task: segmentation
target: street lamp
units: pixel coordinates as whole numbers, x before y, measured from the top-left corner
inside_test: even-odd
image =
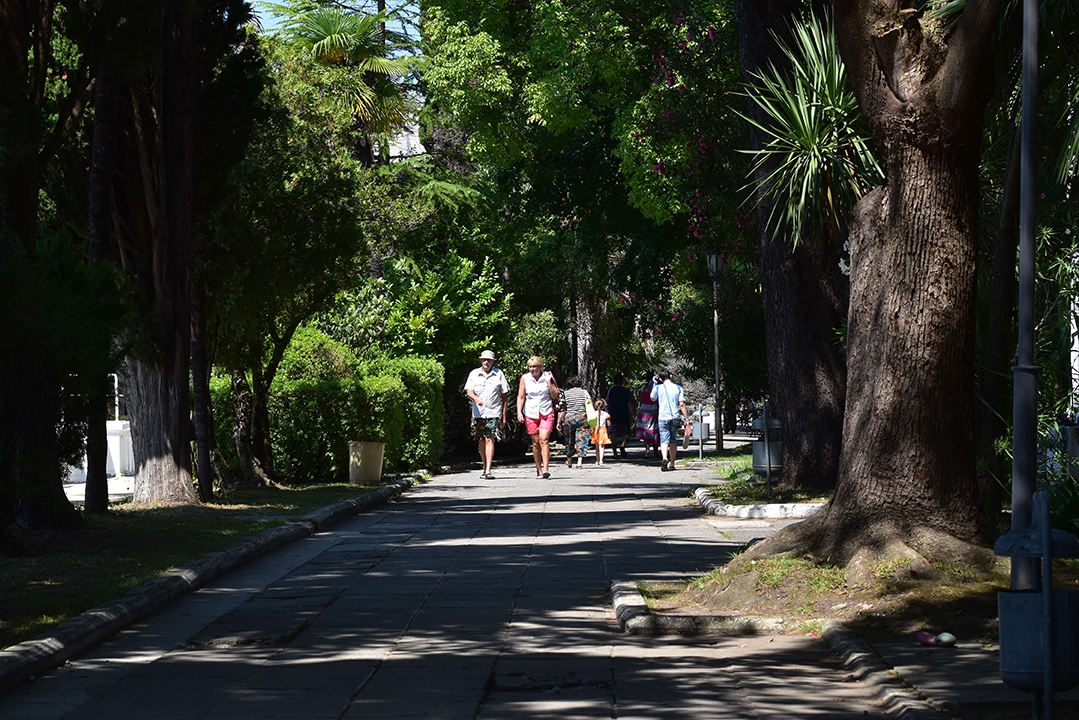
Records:
[[[714,421],[716,429],[716,444],[717,454],[722,453],[724,438],[723,412],[723,396],[720,371],[719,346],[718,282],[719,273],[723,265],[723,255],[716,249],[708,254],[707,261],[712,283],[713,297],[713,334],[715,398]]]

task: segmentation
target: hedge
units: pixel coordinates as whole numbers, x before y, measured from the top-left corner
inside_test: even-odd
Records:
[[[420,357],[384,358],[361,365],[361,374],[398,377],[407,391],[404,407],[404,443],[402,457],[403,468],[410,470],[433,467],[441,458],[444,430],[444,409],[443,398],[444,370],[441,364],[433,359]]]
[[[341,380],[289,381],[274,384],[269,397],[269,411],[275,468],[280,475],[295,483],[314,482],[348,481],[348,446],[351,440],[386,442],[384,467],[388,472],[399,469],[402,462],[405,388],[400,378],[385,376],[354,377]]]
[[[235,422],[235,414],[232,393],[231,378],[227,376],[212,376],[210,380],[210,398],[212,410],[214,436],[217,453],[225,465],[235,469],[239,467],[239,460],[237,455],[233,433]]]

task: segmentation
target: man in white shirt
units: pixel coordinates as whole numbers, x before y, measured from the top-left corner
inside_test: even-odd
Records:
[[[473,430],[483,466],[483,478],[492,480],[491,468],[494,451],[495,434],[498,426],[506,427],[506,413],[509,385],[501,370],[494,367],[495,355],[491,350],[484,350],[480,356],[481,366],[470,373],[465,384],[465,391],[472,403]]]
[[[670,372],[665,369],[658,372],[650,397],[658,403],[658,425],[662,458],[662,471],[674,470],[678,444],[679,415],[681,415],[688,433],[690,426],[688,412],[684,398],[682,387],[672,381]]]

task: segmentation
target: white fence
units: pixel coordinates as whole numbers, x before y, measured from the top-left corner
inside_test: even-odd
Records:
[[[129,421],[107,421],[107,442],[108,450],[106,472],[110,476],[133,475],[134,465],[130,426]],[[73,483],[83,483],[86,479],[86,460],[84,455],[80,465],[71,467],[68,482]]]

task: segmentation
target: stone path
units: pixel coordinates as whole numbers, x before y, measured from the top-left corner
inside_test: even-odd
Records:
[[[659,472],[658,467],[623,461],[607,468],[557,469],[551,480],[535,480],[532,467],[496,468],[495,480],[484,480],[475,472],[435,477],[387,505],[281,549],[189,595],[74,662],[0,699],[0,716],[6,720],[154,718],[185,720],[260,718],[816,718],[884,717],[871,689],[848,676],[819,639],[785,635],[717,638],[639,637],[624,635],[613,615],[607,590],[614,580],[675,578],[714,567],[745,542],[772,533],[773,521],[705,518],[690,496],[705,471]]]

